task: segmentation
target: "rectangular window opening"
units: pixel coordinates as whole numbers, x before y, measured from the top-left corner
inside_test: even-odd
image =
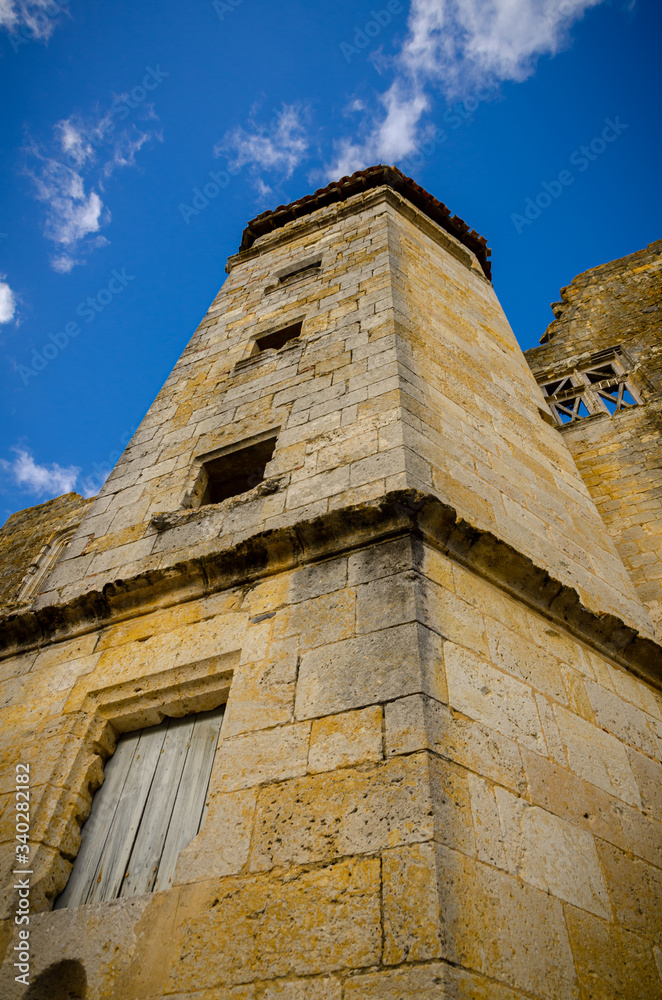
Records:
[[[299,338],[302,330],[302,321],[298,321],[285,327],[259,337],[255,339],[255,344],[258,354],[270,349],[278,351],[287,344]]]
[[[159,725],[124,734],[119,738],[115,752],[106,764],[104,783],[94,796],[90,815],[82,830],[81,845],[67,885],[55,902],[55,908],[72,907],[166,889],[171,886],[180,852],[193,840],[202,825],[210,779],[225,706],[213,710],[179,718],[169,718]]]
[[[202,468],[203,486],[200,505],[216,504],[232,497],[248,492],[264,480],[266,466],[273,456],[277,437],[274,435],[247,446],[233,451],[204,463]]]
[[[321,258],[320,260],[309,262],[285,274],[280,276],[278,282],[279,286],[291,283],[309,276],[313,276],[319,273],[321,269]]]

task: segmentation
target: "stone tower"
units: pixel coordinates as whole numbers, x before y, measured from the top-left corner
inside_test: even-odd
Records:
[[[662,771],[662,653],[649,616],[494,295],[485,240],[395,168],[374,167],[251,221],[227,267],[228,278],[97,499],[82,509],[80,526],[48,572],[19,596],[0,623],[4,756],[8,766],[2,816],[5,961],[1,995],[156,1000],[553,1000],[661,997]],[[29,948],[21,934],[14,807],[20,772],[31,782],[29,989],[16,983],[14,961]]]

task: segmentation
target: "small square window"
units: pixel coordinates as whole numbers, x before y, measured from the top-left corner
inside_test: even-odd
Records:
[[[273,456],[277,439],[274,435],[244,447],[242,447],[203,463],[200,484],[200,505],[217,504],[231,497],[240,495],[249,491],[264,480],[266,466]]]

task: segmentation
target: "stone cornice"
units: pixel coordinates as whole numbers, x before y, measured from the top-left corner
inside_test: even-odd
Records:
[[[475,254],[453,234],[448,232],[398,192],[384,185],[351,196],[347,200],[324,206],[312,214],[290,220],[283,228],[278,228],[261,236],[259,242],[228,257],[225,270],[228,274],[237,266],[255,258],[279,245],[283,245],[316,230],[320,231],[350,215],[384,204],[391,206],[404,215],[437,243],[483,279],[488,281]]]
[[[646,680],[662,688],[662,647],[613,615],[595,613],[585,607],[574,589],[554,579],[548,572],[491,533],[476,529],[457,517],[455,510],[432,496],[412,490],[390,492],[379,500],[331,512],[312,520],[256,534],[234,547],[108,584],[100,591],[91,591],[64,604],[12,614],[0,620],[0,655],[4,658],[78,636],[150,612],[238,586],[318,560],[336,556],[376,542],[409,535],[424,541],[530,607],[552,622]]]

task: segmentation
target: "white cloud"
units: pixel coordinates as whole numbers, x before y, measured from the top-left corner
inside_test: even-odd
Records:
[[[284,105],[276,112],[269,125],[258,125],[251,117],[248,130],[240,127],[226,133],[222,141],[214,147],[214,156],[227,155],[231,169],[240,169],[248,164],[255,171],[263,170],[279,174],[283,180],[289,179],[294,171],[307,156],[309,144],[304,123],[305,113],[301,105]]]
[[[23,37],[37,39],[45,41],[50,38],[60,16],[67,13],[66,6],[69,0],[0,0],[0,28],[4,28],[14,34],[20,31]]]
[[[0,275],[0,324],[10,323],[14,318],[16,310],[16,303],[15,296],[10,286],[4,279],[6,275]]]
[[[542,55],[553,55],[568,43],[569,29],[584,13],[605,0],[447,0],[412,0],[408,22],[408,33],[394,64],[396,75],[393,85],[378,98],[382,109],[365,120],[361,137],[340,140],[327,174],[333,179],[376,162],[392,163],[412,153],[426,139],[422,118],[431,105],[430,91],[439,90],[448,101],[467,96],[478,88],[506,81],[522,81],[534,72],[537,61]]]
[[[11,462],[0,460],[0,466],[4,472],[9,475],[18,486],[37,497],[49,496],[53,497],[74,491],[80,470],[77,466],[62,467],[56,463],[48,465],[37,464],[29,451],[22,448],[14,448],[17,457]]]
[[[34,141],[26,150],[29,166],[27,173],[33,180],[35,198],[47,206],[44,227],[44,236],[57,247],[50,264],[58,273],[66,273],[85,259],[84,253],[108,242],[100,233],[101,228],[109,223],[111,215],[101,196],[104,184],[116,169],[136,165],[136,153],[157,133],[140,131],[135,125],[116,134],[113,114],[109,113],[92,123],[73,116],[55,123],[52,141],[41,149]],[[153,107],[145,106],[144,112],[153,118]]]

